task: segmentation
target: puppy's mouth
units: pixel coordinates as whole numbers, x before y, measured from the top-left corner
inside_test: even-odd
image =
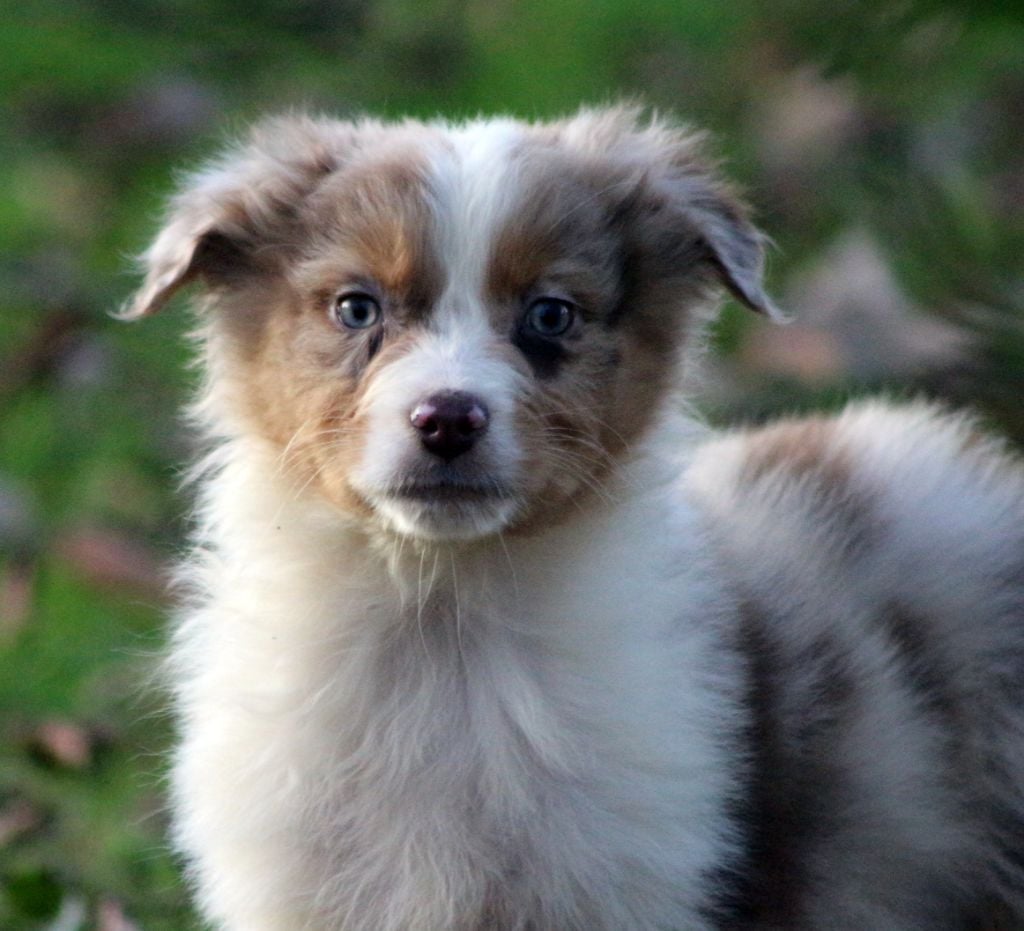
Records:
[[[452,461],[440,461],[440,457],[423,455],[418,448],[377,479],[355,487],[386,527],[407,536],[433,540],[469,540],[481,538],[504,530],[522,509],[524,500],[519,472],[511,462],[496,462],[488,450],[458,456]]]
[[[407,535],[434,540],[469,540],[503,530],[518,510],[518,499],[510,486],[496,480],[434,479],[403,480],[378,490],[374,497],[374,508],[394,528]]]
[[[497,482],[483,484],[454,481],[405,483],[387,488],[382,495],[396,501],[408,501],[428,504],[494,502],[512,498],[512,490]]]

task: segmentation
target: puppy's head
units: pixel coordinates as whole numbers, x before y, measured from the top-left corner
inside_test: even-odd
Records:
[[[761,288],[762,242],[743,209],[707,166],[696,137],[626,108],[584,112],[564,122],[532,126],[500,119],[463,125],[351,123],[290,118],[264,124],[245,142],[193,177],[173,203],[168,223],[145,255],[148,277],[125,317],[150,315],[191,280],[203,287],[214,376],[231,406],[230,418],[277,447],[283,467],[356,519],[422,538],[455,539],[534,527],[555,518],[574,499],[599,487],[610,467],[651,422],[708,298],[722,285],[754,310],[773,312]]]

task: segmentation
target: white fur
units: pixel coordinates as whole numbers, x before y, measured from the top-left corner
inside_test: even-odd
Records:
[[[190,573],[205,602],[177,633],[176,664],[186,737],[174,773],[180,844],[195,855],[204,909],[227,927],[255,931],[309,927],[367,929],[462,927],[487,895],[489,877],[504,874],[510,853],[521,859],[521,915],[543,927],[608,928],[702,927],[703,871],[718,862],[729,842],[722,812],[733,786],[724,738],[736,728],[729,657],[714,644],[724,600],[706,567],[699,534],[686,507],[667,508],[664,481],[610,509],[595,509],[535,540],[497,540],[472,548],[406,545],[387,550],[282,485],[268,450],[240,442],[225,452],[205,488],[204,523],[216,529],[207,545],[220,554],[215,563]],[[394,664],[394,681],[381,680],[383,656]],[[581,902],[575,884],[591,890]]]
[[[523,397],[539,389],[491,319],[483,289],[494,236],[515,206],[519,181],[511,154],[524,135],[520,123],[497,121],[399,131],[428,152],[433,225],[448,283],[410,349],[378,372],[362,401],[363,447],[348,476],[371,515],[344,512],[288,471],[285,454],[244,415],[230,344],[215,319],[204,330],[207,384],[196,412],[213,449],[199,469],[197,541],[180,577],[188,595],[175,636],[171,669],[183,737],[172,768],[176,844],[187,857],[203,914],[227,931],[699,931],[715,927],[914,930],[963,927],[991,897],[1024,909],[1024,888],[998,824],[1020,818],[1024,728],[1010,692],[1021,651],[1020,543],[1024,488],[1018,469],[991,442],[972,445],[970,424],[919,407],[855,406],[827,425],[813,458],[791,446],[771,459],[757,430],[716,436],[677,414],[672,380],[646,433],[565,512],[525,533],[507,532],[530,504],[529,458],[519,420]],[[424,456],[408,415],[418,400],[443,391],[472,391],[491,411],[489,429],[474,449],[473,469],[513,492],[452,510],[388,495]],[[771,309],[760,288],[759,237],[696,167],[662,187],[690,200],[730,287],[755,308]],[[193,251],[217,211],[201,206],[203,186],[227,190],[232,169],[225,159],[152,248],[153,276],[132,314],[146,314],[192,274]],[[672,166],[688,166],[690,138],[658,126],[630,130],[620,114],[583,113],[564,130],[564,141],[597,160],[623,131],[636,137],[620,147],[636,184],[672,144],[684,147]],[[351,143],[348,129],[301,124],[305,148],[243,159],[243,193],[266,171],[291,200],[316,162]],[[750,887],[747,917],[721,918],[724,892],[743,873],[773,875],[757,857],[785,863],[784,888]],[[750,798],[766,808],[789,792],[806,837],[761,836]]]

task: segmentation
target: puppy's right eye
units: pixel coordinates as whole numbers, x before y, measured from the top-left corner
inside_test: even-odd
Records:
[[[333,303],[331,310],[332,318],[339,324],[349,329],[366,329],[375,325],[380,319],[382,312],[380,304],[373,296],[360,292],[347,292],[338,296]]]
[[[573,305],[565,300],[552,297],[541,297],[532,302],[527,311],[525,322],[526,326],[540,336],[551,338],[562,336],[568,331],[574,322],[576,313]]]

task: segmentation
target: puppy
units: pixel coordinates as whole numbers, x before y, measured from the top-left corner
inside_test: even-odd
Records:
[[[704,929],[966,929],[1024,928],[1024,483],[1019,466],[967,421],[920,406],[855,405],[841,414],[716,436],[685,415],[681,394],[721,288],[758,312],[776,314],[761,285],[762,238],[687,130],[616,107],[536,126],[499,118],[462,124],[284,119],[270,122],[186,181],[146,258],[147,279],[125,317],[151,315],[185,284],[199,285],[198,338],[205,381],[193,413],[206,439],[193,550],[181,573],[188,592],[173,641],[172,678],[182,737],[173,764],[174,831],[206,918],[231,931],[700,931]]]

